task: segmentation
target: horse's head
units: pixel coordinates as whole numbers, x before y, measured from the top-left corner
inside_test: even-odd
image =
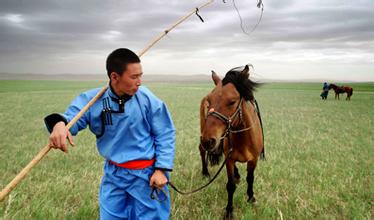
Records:
[[[216,152],[220,151],[219,147],[222,139],[227,133],[226,133],[230,127],[237,127],[241,121],[241,106],[243,98],[246,101],[254,99],[253,92],[257,84],[249,79],[249,68],[247,64],[243,69],[236,68],[229,71],[221,81],[220,77],[212,70],[212,78],[216,86],[206,97],[204,106],[205,108],[205,121],[202,130],[201,144],[204,149],[210,152]]]

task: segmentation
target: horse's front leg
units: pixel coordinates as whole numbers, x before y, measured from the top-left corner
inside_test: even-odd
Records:
[[[235,164],[234,167],[234,180],[237,185],[240,181],[240,175],[237,167],[236,166]]]
[[[203,148],[201,144],[200,143],[199,148],[202,164],[202,172],[203,176],[208,177],[210,176],[208,169],[207,159],[206,156],[206,152],[204,148]]]
[[[253,203],[257,202],[254,196],[253,188],[254,176],[254,171],[256,167],[256,161],[250,161],[248,162],[247,163],[247,178],[246,178],[248,186],[247,190],[248,200],[246,201]]]
[[[226,208],[225,219],[232,219],[233,217],[233,195],[235,191],[236,187],[235,178],[235,161],[229,159],[226,163],[226,167],[227,171],[228,181],[226,186],[228,195],[228,202]]]

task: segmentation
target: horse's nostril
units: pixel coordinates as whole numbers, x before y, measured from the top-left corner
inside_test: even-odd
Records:
[[[213,138],[209,138],[211,139],[201,139],[201,143],[204,149],[209,150],[215,146],[216,142],[217,141]]]
[[[201,144],[204,149],[206,150],[210,147],[207,145],[209,145],[208,141],[207,141],[203,139],[201,139]]]
[[[212,137],[209,141],[210,143],[210,147],[214,147],[216,143],[216,140],[213,138]]]

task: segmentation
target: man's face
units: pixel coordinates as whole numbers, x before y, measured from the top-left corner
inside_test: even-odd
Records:
[[[141,79],[143,72],[142,73],[142,68],[140,63],[131,63],[127,65],[126,71],[123,72],[121,76],[115,73],[112,73],[111,79],[112,83],[112,86],[117,93],[120,93],[117,95],[122,95],[125,93],[129,95],[134,95],[137,91],[139,87],[141,84]]]

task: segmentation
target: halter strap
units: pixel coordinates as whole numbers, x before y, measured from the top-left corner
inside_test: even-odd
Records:
[[[224,134],[220,139],[221,140],[225,138],[231,133],[239,133],[252,129],[254,126],[254,124],[246,128],[237,130],[232,130],[233,126],[232,124],[237,115],[239,115],[239,118],[241,122],[242,120],[242,109],[241,107],[243,100],[241,97],[240,102],[234,113],[229,117],[226,116],[219,112],[214,110],[214,109],[209,110],[207,117],[211,115],[224,122],[227,126],[226,130]]]
[[[207,115],[208,116],[212,115],[219,119],[225,123],[229,125],[231,125],[231,124],[233,120],[239,112],[241,118],[241,109],[242,99],[241,99],[239,104],[234,113],[229,117],[226,116],[219,112],[214,110],[215,109],[210,110]]]

